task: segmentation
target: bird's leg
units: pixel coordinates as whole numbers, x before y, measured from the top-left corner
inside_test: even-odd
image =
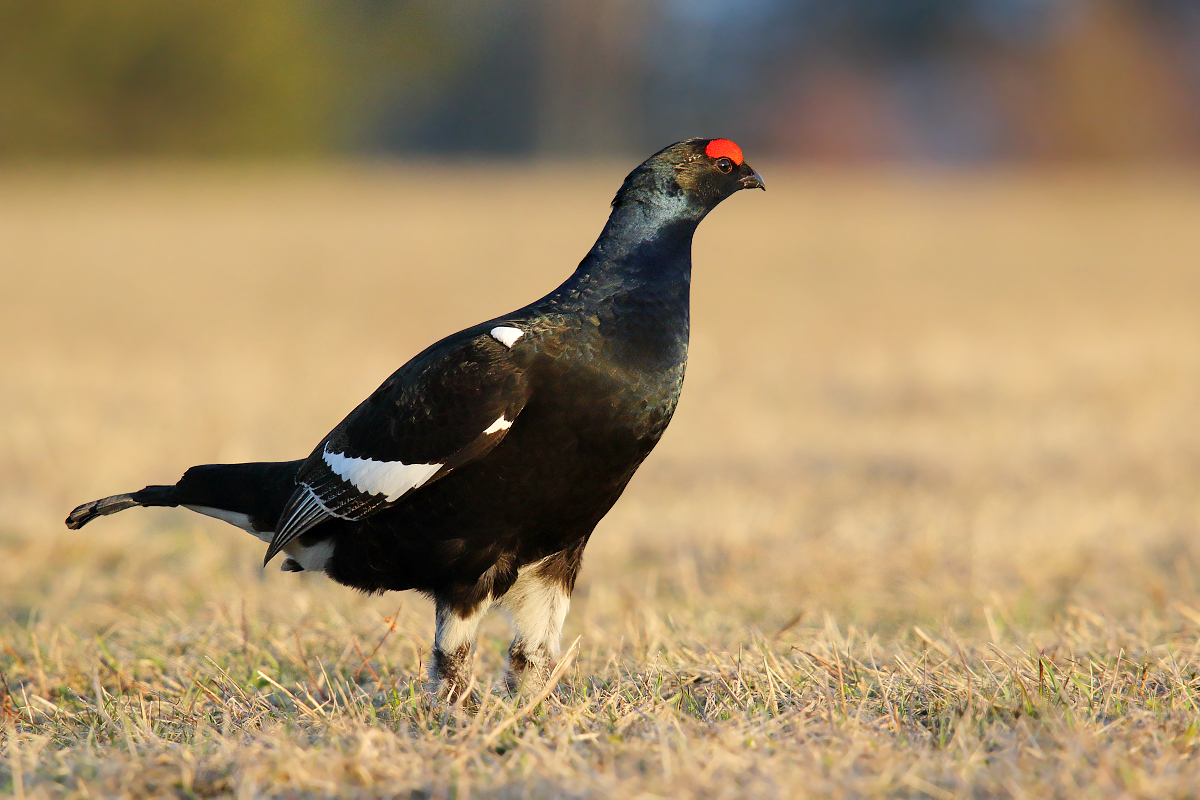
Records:
[[[519,569],[517,579],[501,600],[501,604],[510,614],[517,633],[510,648],[506,680],[509,689],[529,695],[537,693],[543,688],[559,652],[562,626],[569,607],[570,595],[562,580],[553,569],[547,569],[547,559]]]
[[[480,622],[490,606],[487,601],[464,613],[455,609],[449,602],[438,601],[436,613],[436,630],[429,672],[429,691],[437,701],[450,705],[470,700],[464,696],[470,681],[470,656]]]

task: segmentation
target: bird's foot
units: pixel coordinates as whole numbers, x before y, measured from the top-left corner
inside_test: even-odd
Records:
[[[509,691],[527,697],[535,696],[545,687],[554,665],[550,656],[544,647],[528,651],[514,647],[509,653],[509,659],[505,676],[506,684]]]
[[[478,707],[478,693],[474,689],[470,666],[470,645],[468,644],[448,653],[435,647],[432,652],[429,681],[425,688],[433,706],[448,709],[461,708],[469,713]]]
[[[466,685],[453,685],[443,682],[437,684],[431,683],[427,685],[427,708],[438,713],[444,713],[457,718],[474,716],[478,711],[483,698],[473,680]]]

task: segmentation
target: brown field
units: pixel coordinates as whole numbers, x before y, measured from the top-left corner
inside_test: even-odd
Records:
[[[142,167],[0,172],[0,547],[1,791],[20,797],[789,797],[1196,797],[1200,775],[1200,171],[931,174],[827,172],[760,164],[771,190],[734,197],[704,224],[696,240],[692,358],[685,393],[672,429],[592,540],[564,637],[580,646],[552,697],[530,710],[495,686],[510,634],[502,617],[485,623],[475,672],[486,699],[478,714],[453,718],[423,701],[420,678],[432,635],[431,604],[412,594],[366,597],[321,578],[260,569],[263,545],[226,524],[175,510],[130,511],[70,533],[60,521],[77,502],[175,478],[196,462],[298,458],[394,368],[435,338],[533,299],[566,275],[594,239],[624,168],[385,165],[333,167]]]

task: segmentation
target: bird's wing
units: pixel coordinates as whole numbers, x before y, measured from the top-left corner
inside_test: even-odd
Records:
[[[321,442],[297,473],[297,487],[281,514],[264,563],[310,528],[332,517],[360,520],[400,501],[403,496],[492,451],[504,438],[529,398],[529,385],[523,370],[513,363],[509,349],[491,336],[452,337],[422,353],[395,373]]]

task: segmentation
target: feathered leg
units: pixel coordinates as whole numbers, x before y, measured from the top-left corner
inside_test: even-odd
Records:
[[[466,613],[454,610],[449,602],[438,601],[435,638],[429,670],[429,691],[437,701],[452,705],[460,702],[469,703],[471,699],[466,695],[471,675],[470,655],[477,636],[478,626],[490,607],[490,602],[485,602]]]
[[[535,694],[543,688],[560,650],[561,631],[570,603],[570,592],[552,557],[527,566],[519,570],[517,580],[500,601],[511,617],[517,633],[510,647],[506,681],[510,690],[529,695]]]

